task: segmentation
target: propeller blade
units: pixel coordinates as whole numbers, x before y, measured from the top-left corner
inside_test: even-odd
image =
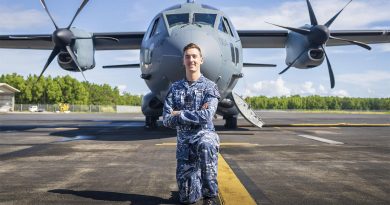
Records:
[[[119,42],[119,39],[111,37],[107,37],[102,36],[98,37],[93,37],[96,39],[103,39],[110,40],[114,41]]]
[[[308,51],[306,50],[304,50],[304,51],[300,53],[296,59],[291,63],[289,64],[287,68],[286,68],[278,74],[282,74],[288,70],[301,56],[306,52]]]
[[[77,67],[81,73],[85,80],[86,81],[87,81],[84,74],[82,69],[81,68],[79,64],[76,56],[70,46],[66,46],[66,48],[72,59],[75,63]]]
[[[333,72],[329,59],[325,50],[322,44],[321,46],[324,52],[326,59],[328,67],[329,75],[331,84],[331,88],[333,89],[335,85],[335,81]]]
[[[10,39],[23,40],[39,40],[48,41],[52,41],[52,36],[50,35],[45,35],[47,36],[41,35],[43,36],[9,36]]]
[[[287,29],[294,32],[299,33],[303,35],[306,35],[310,33],[310,31],[306,29],[298,28],[296,28],[284,26],[279,25],[267,22],[266,23],[279,27]]]
[[[105,69],[108,68],[140,68],[140,64],[139,63],[137,64],[129,64],[113,65],[106,65],[102,67],[105,68]]]
[[[339,15],[352,1],[353,0],[350,0],[339,12],[326,23],[325,22],[325,26],[329,28],[333,22]]]
[[[59,28],[55,22],[48,9],[44,0],[40,0],[41,3],[44,8],[49,16],[55,27],[57,30]]]
[[[60,51],[60,48],[58,47],[54,47],[54,48],[49,57],[40,75],[39,76],[37,81],[39,81],[41,77],[52,61],[55,57]]]
[[[87,4],[89,0],[84,0],[77,11],[73,17],[73,18],[67,28],[68,29],[70,28],[73,23],[75,19],[82,10],[86,4]]]
[[[318,23],[314,12],[310,2],[311,1],[307,0],[307,4],[309,12],[310,17],[311,25],[315,26],[319,24]]]
[[[276,67],[276,65],[274,64],[267,64],[253,63],[243,63],[243,67]]]
[[[362,42],[352,40],[335,37],[331,36],[328,38],[336,40],[345,41],[355,45],[359,46],[368,50],[371,50],[371,47],[368,45]]]

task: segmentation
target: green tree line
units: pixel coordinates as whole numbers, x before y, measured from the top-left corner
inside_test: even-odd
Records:
[[[100,85],[87,82],[80,82],[69,76],[51,78],[51,76],[43,77],[37,82],[37,75],[30,75],[25,78],[22,76],[14,73],[12,74],[4,74],[0,76],[0,82],[9,84],[21,91],[15,94],[15,100],[17,104],[54,104],[63,103],[91,105],[141,105],[142,96],[125,93],[121,96],[118,87],[113,88],[107,84]],[[326,96],[326,97],[316,95],[305,97],[297,95],[286,97],[271,97],[259,96],[246,98],[246,101],[250,104],[253,109],[294,109],[311,110],[315,109],[326,110],[390,110],[390,98],[359,98]]]
[[[38,76],[34,75],[30,75],[25,78],[22,76],[15,73],[11,74],[4,74],[0,76],[0,83],[6,83],[21,91],[15,94],[15,103],[20,104],[53,104],[64,103],[84,105],[141,105],[142,96],[125,93],[121,96],[118,87],[113,88],[107,84],[100,85],[87,82],[80,82],[68,75],[67,76],[51,78],[51,76],[43,77],[38,81]]]
[[[346,97],[324,96],[320,96],[316,95],[304,97],[297,95],[287,97],[273,97],[269,98],[264,96],[250,97],[246,98],[246,101],[251,105],[252,109],[295,109],[312,110],[316,109],[323,110],[390,110],[390,98],[356,98]]]

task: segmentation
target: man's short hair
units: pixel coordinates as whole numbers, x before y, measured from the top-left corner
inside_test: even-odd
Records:
[[[184,53],[188,50],[194,48],[198,50],[200,54],[201,57],[202,55],[202,53],[200,48],[197,44],[193,43],[190,43],[183,48],[183,53]]]

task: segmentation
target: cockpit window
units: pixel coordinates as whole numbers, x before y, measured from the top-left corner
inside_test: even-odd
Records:
[[[226,27],[223,21],[223,18],[221,18],[220,21],[218,28],[219,30],[228,34],[227,28]]]
[[[229,30],[232,37],[234,37],[231,27],[228,20],[224,17],[223,19]]]
[[[224,17],[221,17],[220,22],[218,28],[221,31],[227,33],[225,34],[230,34],[233,38],[234,36],[234,34],[232,30],[228,20]]]
[[[185,14],[168,14],[166,15],[168,23],[170,28],[176,26],[176,25],[187,24],[189,23],[189,14],[187,13],[183,13]]]
[[[195,13],[194,16],[194,23],[197,23],[207,25],[211,25],[209,26],[213,27],[215,22],[216,16],[216,14],[197,13]]]
[[[149,37],[151,37],[158,34],[163,31],[165,26],[163,21],[162,18],[157,18],[154,23]]]

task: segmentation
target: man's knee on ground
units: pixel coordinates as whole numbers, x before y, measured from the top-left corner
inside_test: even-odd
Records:
[[[201,141],[200,142],[198,147],[198,151],[201,153],[208,152],[209,154],[213,154],[217,153],[218,150],[217,145],[214,141],[210,140],[203,140]]]

